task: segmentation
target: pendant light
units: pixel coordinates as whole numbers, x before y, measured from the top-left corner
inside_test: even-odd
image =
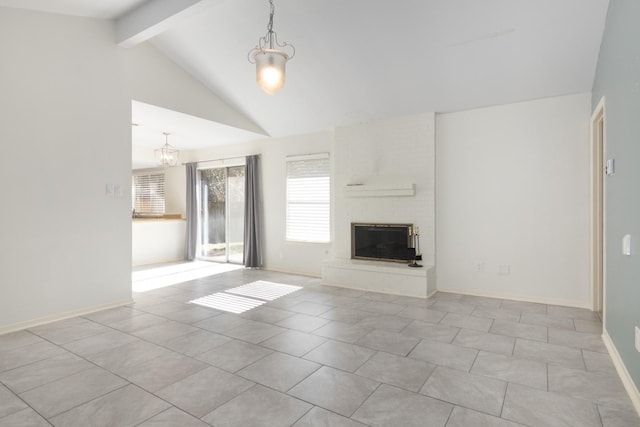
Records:
[[[256,63],[256,78],[258,86],[267,93],[272,95],[279,91],[284,85],[285,81],[285,67],[288,60],[293,58],[295,54],[295,50],[294,46],[284,42],[280,44],[277,39],[277,35],[273,28],[274,5],[273,0],[269,0],[270,6],[270,15],[266,34],[258,39],[258,43],[255,48],[250,51],[248,55],[249,63]],[[286,48],[290,48],[290,54],[279,48]]]
[[[179,151],[168,143],[168,137],[171,133],[163,132],[165,136],[165,144],[160,148],[154,150],[155,157],[158,164],[162,166],[176,166],[178,161]]]

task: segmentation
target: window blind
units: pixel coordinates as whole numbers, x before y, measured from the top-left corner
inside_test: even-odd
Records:
[[[134,174],[132,181],[132,189],[133,207],[137,213],[144,214],[165,214],[165,177],[164,172],[154,172],[156,173]]]
[[[330,166],[329,157],[326,153],[318,155],[292,157],[287,159],[287,202],[286,239],[294,241],[321,242],[330,242]]]

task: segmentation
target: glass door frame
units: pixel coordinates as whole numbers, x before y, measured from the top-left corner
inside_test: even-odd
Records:
[[[239,158],[202,162],[198,164],[196,181],[197,185],[197,190],[198,234],[196,252],[196,258],[205,261],[235,264],[242,265],[242,260],[230,260],[230,240],[231,204],[229,200],[228,184],[229,180],[228,169],[238,167],[244,167],[246,172],[246,161],[244,157]],[[211,257],[207,257],[202,254],[203,226],[203,211],[205,207],[202,198],[203,191],[202,175],[201,171],[211,169],[227,169],[225,173],[225,261]],[[242,218],[243,223],[245,218]]]

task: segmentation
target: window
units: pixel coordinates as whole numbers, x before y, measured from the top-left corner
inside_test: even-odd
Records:
[[[287,157],[287,206],[286,229],[286,239],[291,241],[330,242],[330,165],[328,153],[310,155]]]
[[[147,171],[145,172],[138,172],[133,175],[132,180],[132,204],[136,214],[165,214],[165,178],[164,171]]]

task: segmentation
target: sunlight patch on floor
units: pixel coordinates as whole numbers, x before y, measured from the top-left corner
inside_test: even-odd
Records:
[[[221,292],[219,293],[213,294],[190,301],[190,303],[237,314],[239,314],[251,309],[257,307],[266,303],[267,302],[231,294]]]
[[[264,300],[271,301],[301,289],[301,287],[264,281],[258,281],[227,290],[225,292],[257,298]]]
[[[235,270],[244,268],[243,266],[234,264],[227,264],[202,261],[194,261],[165,265],[149,268],[140,269],[132,272],[132,291],[140,293],[202,278]]]
[[[257,281],[251,283],[190,301],[191,303],[228,312],[239,314],[289,294],[303,288],[302,287],[264,281]]]

